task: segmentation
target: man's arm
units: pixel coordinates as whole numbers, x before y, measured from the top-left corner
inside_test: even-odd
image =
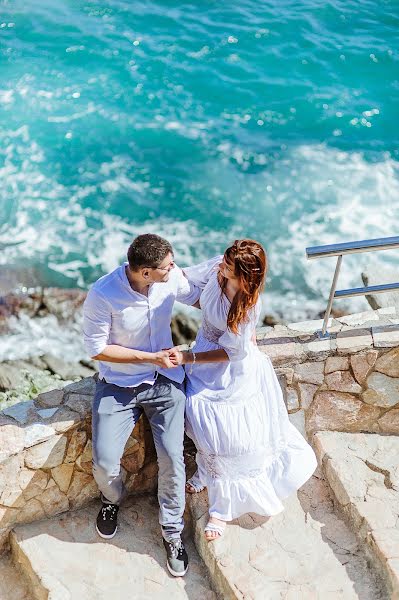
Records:
[[[163,368],[171,368],[175,366],[170,360],[168,351],[160,351],[155,353],[126,348],[118,345],[106,345],[102,352],[92,357],[93,359],[107,362],[136,364],[145,363],[151,363]]]
[[[83,328],[85,348],[88,354],[95,360],[117,363],[150,363],[165,368],[171,368],[174,366],[170,360],[167,351],[162,351],[153,353],[127,348],[113,344],[108,344],[112,318],[112,310],[108,301],[103,295],[92,288],[89,292],[85,301],[83,309]]]
[[[202,290],[196,285],[192,282],[189,281],[180,268],[175,266],[177,280],[177,286],[176,301],[187,305],[197,307],[195,308],[200,308],[199,304],[199,300]]]

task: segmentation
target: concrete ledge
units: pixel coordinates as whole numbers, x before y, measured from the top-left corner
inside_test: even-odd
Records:
[[[119,514],[117,535],[111,540],[100,539],[95,530],[95,522],[101,502],[95,502],[80,510],[46,520],[17,526],[11,533],[11,543],[14,563],[18,565],[29,584],[31,600],[140,600],[144,599],[159,600],[216,600],[216,595],[210,587],[206,570],[199,557],[191,540],[186,540],[190,561],[190,567],[185,578],[173,578],[166,569],[166,556],[162,541],[158,519],[158,506],[156,500],[149,496],[136,496],[128,499],[123,503]]]
[[[312,599],[335,600],[339,598],[347,600],[389,600],[383,583],[369,567],[367,560],[355,536],[334,511],[327,484],[320,478],[313,476],[300,491],[285,502],[286,511],[270,518],[249,514],[228,524],[222,539],[206,542],[203,532],[208,516],[207,493],[203,492],[189,497],[188,503],[192,517],[195,544],[208,570],[214,590],[225,600],[273,600],[279,598],[294,600],[308,600]]]
[[[399,469],[398,465],[399,447],[399,437],[368,434],[331,432],[318,432],[314,438],[315,448],[328,482],[334,494],[336,504],[344,514],[350,526],[360,541],[368,547],[370,556],[375,566],[384,575],[392,599],[399,599]]]
[[[41,394],[34,400],[13,405],[0,413],[0,551],[7,548],[8,535],[14,524],[35,521],[84,506],[100,494],[92,472],[91,411],[95,382],[91,377],[68,386]],[[127,442],[122,460],[123,475],[127,489],[132,492],[155,491],[157,483],[157,467],[155,450],[149,425],[146,419],[140,419]]]

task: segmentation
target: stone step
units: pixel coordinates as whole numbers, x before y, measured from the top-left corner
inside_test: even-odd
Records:
[[[32,600],[32,597],[29,591],[29,587],[26,581],[23,579],[13,563],[10,556],[8,554],[0,557],[0,600]]]
[[[285,503],[285,511],[268,519],[253,515],[248,515],[228,524],[222,538],[209,543],[204,538],[203,529],[206,523],[208,514],[207,496],[205,491],[190,497],[189,504],[193,520],[196,545],[210,573],[214,588],[224,600],[352,600],[388,600],[389,596],[384,584],[376,572],[370,570],[366,557],[359,541],[335,511],[327,483],[319,476],[313,476],[304,486]]]
[[[348,523],[368,549],[370,559],[385,578],[391,599],[399,600],[399,436],[383,436],[378,434],[330,432],[324,431],[315,435],[315,448],[327,480],[333,492],[336,504],[345,516]]]
[[[30,583],[29,587],[34,600],[140,600],[148,598],[155,600],[184,600],[216,600],[216,595],[212,590],[208,581],[206,569],[194,547],[189,529],[185,534],[190,561],[189,570],[184,578],[173,578],[166,569],[166,557],[159,530],[157,499],[150,496],[143,497],[133,496],[124,502],[119,513],[117,535],[111,540],[100,539],[95,530],[95,520],[101,504],[97,501],[86,508],[47,520],[18,526],[11,533],[11,545],[14,562],[18,563]]]

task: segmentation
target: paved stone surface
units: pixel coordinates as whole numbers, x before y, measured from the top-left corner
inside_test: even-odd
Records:
[[[33,600],[29,591],[29,587],[13,564],[9,555],[0,558],[0,596],[1,600]]]
[[[223,538],[209,544],[204,538],[203,529],[207,519],[207,497],[205,492],[190,497],[189,502],[195,525],[195,537],[197,546],[212,576],[215,588],[225,600],[339,600],[388,600],[388,595],[382,583],[368,567],[366,558],[355,536],[335,513],[326,482],[320,478],[313,476],[298,493],[285,502],[285,511],[269,519],[248,515],[228,524]]]
[[[206,569],[196,551],[189,531],[185,532],[190,560],[190,566],[186,577],[177,579],[171,576],[166,569],[166,557],[159,531],[157,500],[152,496],[128,498],[120,511],[118,532],[112,540],[101,540],[95,530],[95,520],[101,503],[96,502],[84,509],[56,518],[17,527],[12,534],[13,553],[30,579],[30,587],[34,599],[63,600],[108,600],[112,598],[120,600],[166,599],[217,600],[208,582]]]
[[[335,498],[359,539],[368,545],[372,558],[382,574],[384,574],[390,588],[390,598],[399,599],[399,437],[368,434],[333,432],[320,432],[315,435],[315,448]]]

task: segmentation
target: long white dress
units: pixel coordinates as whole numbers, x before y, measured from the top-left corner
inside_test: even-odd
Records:
[[[270,359],[258,349],[252,338],[260,313],[261,301],[250,311],[249,321],[239,327],[239,334],[233,334],[227,327],[227,317],[231,302],[221,292],[217,277],[217,267],[221,260],[221,256],[184,270],[187,278],[203,289],[200,300],[202,312],[202,325],[197,335],[194,352],[202,352],[223,348],[229,356],[229,362],[195,364],[186,366],[187,380],[186,431],[197,447],[198,477],[208,491],[210,515],[228,522],[250,511],[262,515],[275,515],[285,508],[280,501],[302,486],[312,475],[318,463],[312,448],[289,421],[280,386]]]

